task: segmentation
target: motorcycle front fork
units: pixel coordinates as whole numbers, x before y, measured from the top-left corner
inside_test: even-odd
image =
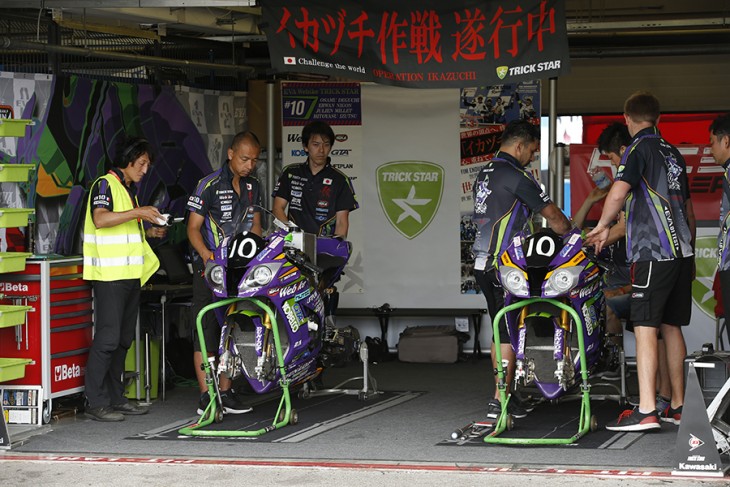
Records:
[[[268,363],[273,350],[272,325],[268,314],[264,314],[262,322],[264,332],[262,343],[262,352],[257,361],[257,365],[255,368],[256,375],[259,380],[266,375],[265,365]]]
[[[556,368],[554,375],[559,383],[563,383],[566,372],[566,366],[572,367],[572,363],[570,358],[572,355],[569,350],[566,350],[566,337],[570,329],[571,324],[567,310],[561,310],[557,320],[553,317],[553,322],[555,326],[554,332],[553,349],[553,358],[556,363]],[[518,318],[518,349],[516,352],[516,367],[514,379],[517,385],[521,380],[524,385],[531,383],[535,378],[535,367],[534,360],[525,356],[527,326],[525,322],[530,315],[529,310],[529,306],[525,306],[520,311]]]

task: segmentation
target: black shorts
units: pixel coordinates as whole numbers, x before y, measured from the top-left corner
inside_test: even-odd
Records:
[[[193,324],[192,328],[193,332],[193,347],[195,352],[200,352],[201,348],[197,331],[197,316],[200,310],[207,305],[213,303],[213,295],[211,290],[206,283],[202,274],[204,267],[200,261],[194,262],[193,285],[193,296],[191,309]],[[203,318],[202,325],[206,348],[208,354],[217,355],[220,339],[221,328],[219,324],[214,311],[208,311]]]
[[[504,291],[498,277],[496,269],[484,270],[474,270],[476,282],[480,288],[487,302],[487,306],[491,320],[495,317],[497,312],[504,307]],[[506,322],[503,318],[499,324],[499,335],[501,344],[509,344],[509,336],[506,326]],[[494,342],[494,337],[491,338]]]
[[[694,257],[675,259],[676,260],[662,261],[636,262],[631,267],[632,292],[631,297],[631,320],[635,326],[646,326],[658,328],[662,324],[678,326],[685,326],[689,324],[691,315],[691,292]]]

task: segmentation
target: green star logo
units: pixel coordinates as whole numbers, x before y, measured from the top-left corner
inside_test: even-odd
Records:
[[[706,236],[696,238],[695,251],[695,255],[696,277],[692,284],[692,298],[694,302],[704,313],[713,318],[715,317],[714,310],[716,303],[712,287],[717,267],[717,236]]]
[[[382,165],[376,169],[377,190],[381,206],[388,220],[398,232],[409,239],[413,239],[426,229],[434,218],[440,204],[444,181],[444,168],[434,163],[419,161],[394,161]]]

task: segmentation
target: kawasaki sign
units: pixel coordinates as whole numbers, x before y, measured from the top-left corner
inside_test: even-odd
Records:
[[[433,163],[421,161],[394,161],[382,165],[376,169],[376,177],[378,194],[381,205],[386,216],[393,227],[406,238],[413,239],[427,228],[433,219],[439,207],[444,183],[444,171],[442,167]]]

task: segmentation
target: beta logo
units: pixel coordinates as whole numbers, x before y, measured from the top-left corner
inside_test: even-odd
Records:
[[[28,285],[23,283],[0,282],[0,291],[7,292],[21,292],[28,293]]]
[[[78,378],[82,376],[82,370],[80,366],[76,364],[63,364],[54,367],[54,378],[55,382],[58,382],[69,379]]]

